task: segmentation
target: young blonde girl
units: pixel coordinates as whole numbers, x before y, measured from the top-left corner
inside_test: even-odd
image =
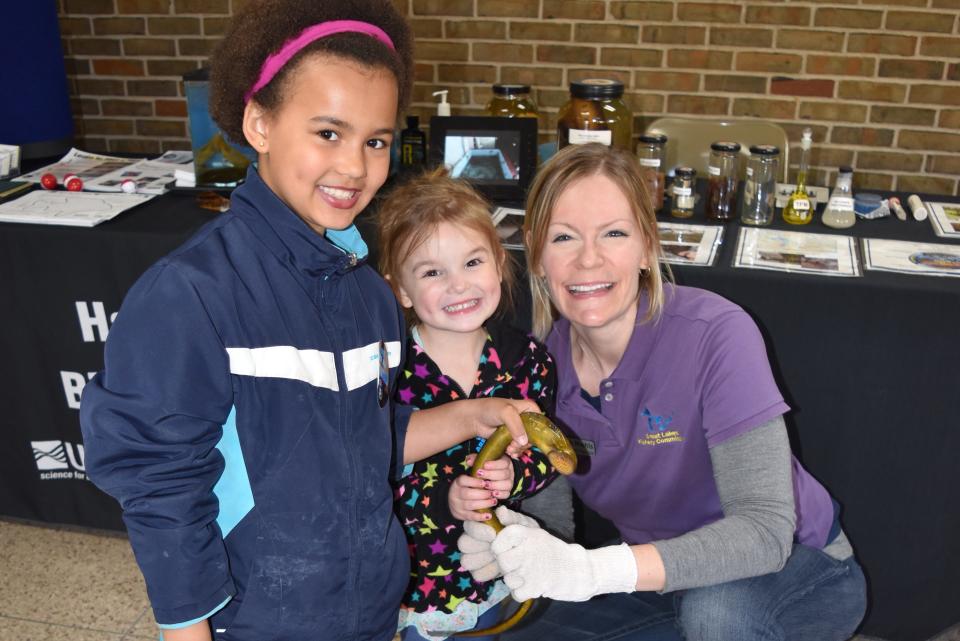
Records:
[[[410,326],[408,348],[397,393],[398,403],[426,409],[464,398],[500,397],[535,400],[545,411],[551,408],[554,390],[553,362],[543,345],[529,335],[491,318],[508,305],[513,282],[511,263],[496,234],[486,202],[466,183],[449,179],[442,170],[417,178],[392,192],[379,210],[381,269],[405,309]],[[443,638],[454,631],[488,627],[497,616],[496,604],[509,593],[501,581],[477,582],[460,566],[457,545],[463,515],[479,508],[495,506],[501,500],[522,498],[540,490],[552,478],[553,470],[537,450],[526,451],[516,460],[505,458],[488,463],[477,480],[463,474],[484,441],[473,438],[408,467],[396,490],[394,508],[408,536],[413,566],[400,617],[402,639]]]
[[[167,641],[216,639],[260,641],[391,640],[396,632],[396,613],[409,571],[405,537],[391,510],[391,471],[475,435],[488,435],[503,421],[521,435],[518,411],[537,408],[534,403],[484,400],[413,413],[390,402],[404,337],[402,315],[386,283],[364,260],[367,249],[352,223],[386,179],[398,110],[407,103],[412,75],[411,34],[390,0],[304,2],[291,0],[245,2],[213,56],[210,111],[229,138],[252,145],[259,158],[232,196],[230,209],[148,270],[128,293],[106,344],[105,369],[85,389],[80,410],[88,472],[95,483],[120,501],[132,546],[144,576],[154,613]]]

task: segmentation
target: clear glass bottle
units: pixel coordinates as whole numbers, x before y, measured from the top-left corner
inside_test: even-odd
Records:
[[[570,144],[581,144],[596,142],[632,151],[633,115],[622,100],[624,87],[622,82],[608,79],[586,79],[570,83],[570,100],[559,110],[557,123],[558,143],[558,150]]]
[[[734,218],[737,195],[737,186],[739,175],[739,154],[741,147],[739,143],[733,142],[716,142],[711,145],[711,149],[708,165],[708,189],[706,207],[706,214],[708,219],[725,221]]]
[[[501,117],[538,117],[539,113],[537,105],[530,95],[531,85],[511,84],[494,84],[492,97],[485,107],[487,115]]]
[[[852,183],[853,171],[849,166],[843,166],[838,169],[836,183],[822,216],[822,222],[827,226],[838,229],[845,229],[854,225],[856,218],[854,210],[854,202],[852,190]]]
[[[764,226],[771,224],[775,210],[776,180],[779,168],[780,154],[780,149],[772,145],[754,145],[749,148],[750,155],[747,161],[746,174],[744,185],[744,195],[740,214],[741,223],[749,225]]]
[[[664,168],[667,136],[660,134],[645,134],[640,137],[636,152],[642,171],[644,175],[654,210],[658,211],[663,208],[664,202],[665,173]]]
[[[814,209],[806,188],[806,184],[809,161],[809,155],[812,144],[812,132],[811,128],[805,128],[802,134],[800,156],[796,187],[790,196],[782,212],[783,219],[788,223],[798,225],[808,224],[813,219]]]
[[[693,216],[695,203],[695,192],[696,170],[690,167],[685,167],[681,166],[676,168],[674,174],[675,176],[672,187],[672,199],[671,216],[678,218],[689,218]]]

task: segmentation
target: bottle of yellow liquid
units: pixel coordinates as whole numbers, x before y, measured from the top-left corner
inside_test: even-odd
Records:
[[[802,134],[799,168],[796,187],[782,211],[783,218],[787,223],[799,225],[808,224],[813,219],[814,209],[811,205],[810,195],[806,189],[806,183],[809,159],[809,152],[812,145],[812,132],[811,128],[805,128]]]

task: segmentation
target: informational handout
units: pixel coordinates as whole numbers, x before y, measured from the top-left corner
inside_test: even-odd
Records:
[[[0,222],[9,222],[90,227],[115,217],[126,210],[149,200],[155,196],[147,194],[98,193],[34,190],[17,199],[0,204]]]
[[[927,201],[926,203],[931,223],[935,232],[938,236],[945,237],[960,238],[960,203],[953,203],[931,202]]]
[[[19,179],[37,183],[44,174],[51,173],[62,184],[66,175],[73,174],[83,180],[83,191],[110,192],[123,192],[123,183],[129,179],[132,183],[131,189],[136,193],[151,194],[162,194],[175,180],[175,172],[179,169],[192,168],[192,153],[188,151],[170,151],[153,160],[125,158],[95,154],[73,148],[59,161],[25,175]]]
[[[733,264],[734,267],[816,274],[831,276],[857,276],[861,274],[856,252],[855,238],[848,236],[785,231],[759,228],[741,228]]]
[[[701,266],[710,266],[715,263],[723,237],[723,227],[712,225],[697,225],[666,222],[657,222],[658,233],[663,255],[663,260],[668,263]]]
[[[941,244],[862,238],[864,263],[865,269],[913,274],[960,277],[960,245]]]

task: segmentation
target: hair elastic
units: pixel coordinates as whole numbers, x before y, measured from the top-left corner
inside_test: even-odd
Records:
[[[267,57],[261,69],[259,77],[253,86],[244,96],[244,103],[249,102],[253,95],[267,85],[291,58],[308,45],[317,40],[337,33],[352,32],[365,34],[373,37],[387,45],[391,50],[395,51],[395,47],[389,36],[380,28],[367,22],[352,20],[334,20],[320,23],[306,28],[297,36],[287,41],[278,52]]]

